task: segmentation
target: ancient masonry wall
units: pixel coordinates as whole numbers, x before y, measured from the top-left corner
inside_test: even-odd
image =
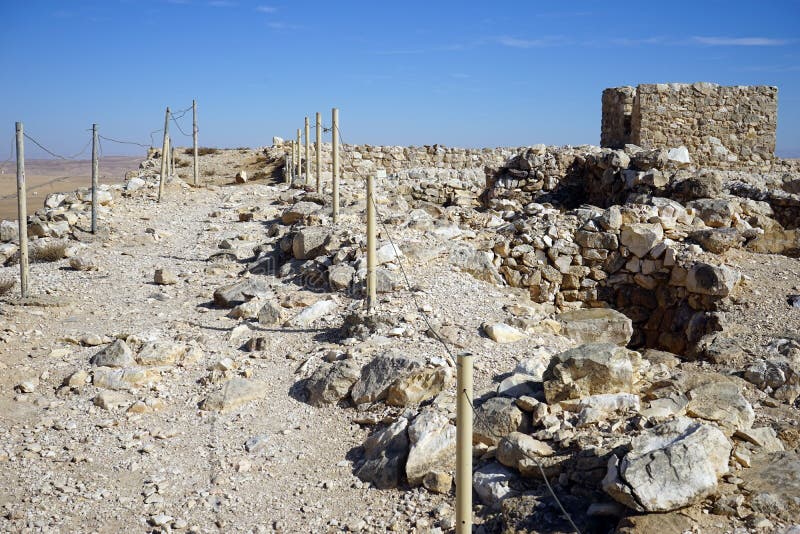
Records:
[[[635,88],[629,87],[612,88],[603,92],[602,146],[620,148],[627,142],[647,149],[686,145],[695,165],[721,168],[765,167],[774,159],[777,121],[777,88],[770,86],[727,86],[701,82],[692,84],[641,84]],[[630,131],[624,126],[630,121]]]
[[[602,112],[601,147],[623,148],[625,144],[630,142],[631,136],[631,120],[636,89],[629,86],[610,88],[604,90],[602,96]]]

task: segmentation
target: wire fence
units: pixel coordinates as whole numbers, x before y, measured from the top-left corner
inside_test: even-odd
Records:
[[[418,300],[403,263],[399,248],[395,244],[384,218],[380,214],[374,197],[367,202],[371,202],[380,225],[395,253],[407,289],[416,307],[434,338],[441,344],[448,356],[448,362],[451,366],[455,365],[456,358],[446,341],[442,338],[433,326]],[[582,534],[579,529],[555,492],[547,477],[540,461],[526,451],[520,449],[521,454],[533,461],[539,470],[548,491],[566,520],[577,534]],[[497,435],[482,413],[476,409],[466,389],[457,392],[458,395],[464,395],[472,411],[473,417],[481,420],[483,426],[489,430],[498,442],[504,437]],[[357,175],[366,182],[366,178],[355,164],[355,160],[349,152],[343,151],[350,161],[351,166]],[[337,124],[336,129],[343,147],[346,143]]]

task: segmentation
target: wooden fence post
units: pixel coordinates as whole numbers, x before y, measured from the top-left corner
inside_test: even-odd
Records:
[[[161,164],[161,173],[159,182],[158,197],[158,203],[162,199],[166,177],[168,170],[167,165],[168,137],[168,133],[170,112],[169,107],[166,107],[165,120],[163,135],[162,153]]]
[[[322,134],[322,124],[321,113],[317,112],[316,115],[316,135],[315,139],[316,143],[315,151],[316,181],[316,193],[322,193],[321,184],[321,172]]]
[[[91,230],[92,234],[96,234],[97,230],[98,190],[98,154],[97,150],[98,144],[98,138],[97,125],[93,123],[92,128],[93,135],[92,144],[92,179],[91,183],[92,197],[91,220]]]
[[[375,223],[376,215],[374,193],[374,178],[372,174],[367,175],[367,277],[367,307],[371,311],[377,303],[376,272],[376,232]]]
[[[28,294],[29,264],[27,230],[27,206],[24,161],[24,131],[22,122],[16,122],[16,143],[17,177],[18,215],[19,243],[20,249],[20,281],[21,297],[26,298]]]
[[[194,186],[198,186],[199,182],[198,150],[198,137],[197,114],[197,109],[196,100],[193,100],[192,104],[193,112],[193,180]]]
[[[472,461],[473,417],[472,405],[473,397],[473,356],[467,352],[458,356],[457,361],[457,386],[456,427],[457,431],[456,442],[456,534],[470,534],[472,529]]]
[[[310,135],[309,118],[305,117],[304,129],[305,139],[305,185],[308,186],[310,185],[311,173],[310,150]]]
[[[331,125],[332,139],[332,199],[333,211],[332,216],[334,224],[338,222],[339,208],[339,152],[338,109],[333,107],[332,112],[332,121]]]

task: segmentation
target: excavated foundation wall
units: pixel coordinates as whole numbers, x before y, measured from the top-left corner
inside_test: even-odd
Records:
[[[696,227],[733,232],[752,240],[755,235],[747,221],[759,224],[778,216],[769,204],[794,202],[794,198],[775,200],[775,190],[755,185],[758,195],[769,189],[771,202],[751,199],[742,193],[737,200],[716,198],[722,193],[718,171],[697,170],[685,149],[645,149],[629,146],[623,151],[590,146],[550,147],[539,145],[520,149],[504,148],[479,150],[438,147],[397,147],[347,146],[342,161],[345,181],[371,172],[378,176],[379,190],[403,195],[407,200],[428,202],[445,206],[468,206],[488,209],[508,222],[497,230],[497,240],[491,251],[495,268],[509,285],[526,288],[534,301],[552,303],[562,310],[580,307],[614,307],[632,319],[636,328],[632,345],[659,348],[682,354],[692,354],[706,335],[722,330],[717,310],[739,282],[739,274],[722,265],[718,256],[706,254],[690,241],[690,232]],[[328,177],[330,170],[330,149],[325,145],[322,161]],[[771,168],[779,171],[792,170],[776,159]]]

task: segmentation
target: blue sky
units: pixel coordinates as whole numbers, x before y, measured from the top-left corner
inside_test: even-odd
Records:
[[[340,108],[342,138],[349,143],[484,146],[599,143],[601,90],[606,87],[641,83],[709,81],[724,84],[766,84],[779,86],[778,149],[800,157],[800,1],[545,2],[369,1],[130,0],[36,1],[0,0],[2,66],[0,124],[6,125],[7,136],[0,135],[0,159],[6,158],[16,120],[24,121],[27,132],[55,151],[71,154],[80,150],[88,139],[86,129],[95,121],[106,136],[149,143],[149,132],[162,127],[165,105],[180,111],[197,98],[202,146],[256,146],[270,144],[272,135],[291,136],[306,116],[320,110],[327,125],[332,105]],[[105,153],[140,154],[141,148],[104,143]],[[26,148],[31,158],[44,155],[29,143]],[[191,141],[175,132],[178,145]]]

